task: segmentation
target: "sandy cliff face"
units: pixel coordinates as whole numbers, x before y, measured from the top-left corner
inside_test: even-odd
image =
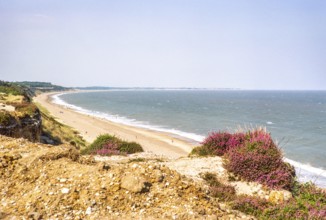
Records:
[[[16,139],[0,135],[0,219],[11,219],[15,217],[21,218],[44,219],[132,219],[136,218],[155,219],[251,219],[238,211],[229,210],[221,205],[217,199],[209,196],[206,188],[203,184],[176,171],[160,158],[151,157],[144,160],[131,160],[127,157],[95,158],[91,156],[81,156],[77,150],[70,146],[54,146],[32,143],[24,139]]]
[[[41,130],[41,125],[42,123],[40,111],[37,109],[33,114],[27,115],[21,116],[23,117],[12,117],[7,121],[9,122],[0,124],[0,134],[11,137],[22,138],[20,137],[25,138],[33,142],[37,142],[40,140]]]

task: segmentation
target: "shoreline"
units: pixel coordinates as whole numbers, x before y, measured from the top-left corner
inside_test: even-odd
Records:
[[[55,103],[52,102],[52,96],[59,94],[68,93],[91,92],[98,92],[98,90],[69,90],[71,91],[45,93],[41,94],[34,98],[34,101],[37,102],[44,107],[59,121],[67,125],[76,129],[87,142],[91,142],[100,134],[108,133],[128,141],[133,141],[141,144],[145,152],[149,152],[171,158],[175,159],[181,157],[187,156],[194,147],[198,146],[198,142],[179,135],[174,133],[170,133],[167,131],[158,131],[117,122],[85,113],[79,112],[73,108]],[[284,160],[288,162],[294,166],[298,175],[299,180],[303,182],[309,181],[313,181],[319,186],[324,188],[326,180],[325,172],[323,169],[314,167],[294,161],[284,157]]]
[[[43,93],[33,98],[33,101],[45,108],[60,122],[76,129],[85,140],[90,143],[94,141],[98,135],[107,133],[118,137],[127,141],[133,141],[141,144],[145,152],[149,152],[160,155],[163,155],[170,158],[177,158],[187,156],[196,145],[186,140],[171,133],[161,132],[132,126],[121,124],[93,116],[81,113],[67,107],[53,103],[51,99],[52,96],[64,92],[52,92],[48,93]],[[75,90],[73,91],[65,91],[65,93],[81,92]]]

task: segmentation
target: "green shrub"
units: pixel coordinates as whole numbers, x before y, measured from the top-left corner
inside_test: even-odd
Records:
[[[211,154],[209,150],[206,146],[199,146],[194,148],[193,148],[190,154],[190,155],[205,156],[211,155]]]
[[[145,158],[132,158],[134,159],[130,159],[128,162],[128,163],[139,162],[145,162],[146,161]]]
[[[243,212],[247,214],[253,215],[259,219],[276,219],[280,220],[287,219],[312,219],[319,220],[326,219],[326,194],[324,190],[318,188],[310,183],[302,184],[296,183],[295,191],[293,193],[294,197],[287,201],[283,203],[277,204],[273,204],[268,202],[264,199],[259,198],[250,196],[246,196],[242,195],[237,197],[231,204],[232,208]]]
[[[82,150],[81,154],[94,154],[107,155],[122,154],[127,153],[125,154],[130,154],[138,152],[143,152],[143,148],[138,143],[134,142],[130,142],[124,141],[114,136],[108,134],[104,134],[99,136],[98,136],[94,142],[83,150]]]
[[[247,181],[253,181],[258,182],[273,188],[281,188],[290,190],[293,186],[295,174],[294,169],[292,166],[284,162],[281,150],[277,146],[272,139],[270,134],[261,128],[241,134],[240,132],[232,134],[227,132],[216,132],[210,133],[208,137],[203,141],[202,146],[194,148],[191,153],[196,155],[203,156],[212,155],[223,156],[227,159],[225,165],[226,169],[237,177]]]
[[[290,165],[284,162],[281,151],[280,150],[273,141],[269,133],[263,130],[255,130],[246,134],[246,141],[240,146],[229,150],[226,154],[227,162],[225,165],[226,169],[245,180],[258,182],[273,188],[281,188],[289,190],[293,187],[294,179],[295,175],[294,168]]]
[[[119,149],[121,152],[125,152],[126,153],[131,154],[139,152],[143,152],[143,150],[140,144],[139,144],[135,142],[131,142],[123,141],[119,143]]]
[[[319,189],[314,185],[310,183],[306,183],[304,184],[299,184],[295,191],[293,192],[294,198],[282,204],[275,207],[270,207],[268,211],[265,215],[271,218],[278,219],[289,219],[293,218],[298,219],[326,219],[326,194],[325,190]]]
[[[205,173],[204,173],[202,177],[206,182],[209,186],[209,191],[211,196],[214,197],[218,198],[222,201],[230,201],[234,200],[236,196],[235,192],[235,188],[233,186],[229,186],[222,183],[217,180],[216,175],[212,173],[207,172]]]
[[[116,142],[117,138],[108,134],[103,134],[98,136],[93,143],[84,149],[83,149],[81,153],[84,154],[91,154],[98,150],[102,149],[104,145],[110,142]]]
[[[22,113],[22,117],[29,116],[31,116],[38,112],[39,112],[39,110],[37,106],[35,104],[31,103],[23,102],[25,103],[21,103],[11,104],[15,107],[16,111]]]
[[[242,133],[236,133],[232,134],[227,132],[223,132],[219,131],[220,132],[213,132],[208,135],[202,143],[203,147],[207,153],[214,155],[221,156],[222,156],[228,151],[233,148],[234,148],[238,147],[242,145],[245,139],[245,135]]]
[[[238,210],[247,214],[253,215],[262,219],[263,214],[266,209],[271,205],[267,200],[256,197],[243,195],[239,195],[232,203],[232,208]]]
[[[9,112],[4,111],[0,111],[0,125],[6,126],[10,124],[11,120],[15,119],[14,118]]]
[[[16,86],[11,85],[7,84],[9,85],[0,85],[0,93],[10,94],[15,95],[23,95],[24,93],[22,89]]]

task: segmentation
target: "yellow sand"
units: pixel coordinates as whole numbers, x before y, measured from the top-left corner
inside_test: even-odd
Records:
[[[34,98],[34,101],[46,108],[49,112],[61,122],[76,129],[84,138],[88,142],[92,142],[98,135],[108,133],[116,136],[124,140],[137,142],[142,145],[145,151],[174,158],[188,155],[194,146],[195,145],[182,139],[177,138],[171,134],[124,125],[76,112],[66,107],[52,103],[51,100],[51,96],[58,93],[43,93]]]

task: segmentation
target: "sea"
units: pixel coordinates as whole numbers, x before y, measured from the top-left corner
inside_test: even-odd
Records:
[[[79,112],[123,124],[170,133],[188,140],[198,145],[210,132],[219,131],[227,131],[232,132],[260,127],[265,127],[271,133],[274,140],[283,151],[285,160],[295,167],[299,181],[304,182],[310,181],[321,187],[326,188],[326,91],[265,91],[190,89],[141,89],[112,89],[104,91],[82,91],[74,93],[64,93],[55,95],[53,101]]]

